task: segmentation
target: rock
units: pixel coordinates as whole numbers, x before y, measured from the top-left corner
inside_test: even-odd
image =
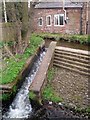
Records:
[[[52,105],[52,101],[49,101],[49,105]]]
[[[58,105],[63,106],[63,104],[59,102]]]
[[[73,110],[73,108],[76,109],[76,105],[72,104],[74,103],[69,103],[69,105]]]

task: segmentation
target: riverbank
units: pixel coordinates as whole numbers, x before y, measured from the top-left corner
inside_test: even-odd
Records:
[[[48,101],[44,101],[43,105],[42,106],[38,106],[40,107],[35,111],[33,111],[33,113],[31,117],[25,120],[60,120],[71,119],[71,120],[75,119],[82,120],[83,119],[88,120],[88,117],[89,115],[87,111],[81,111],[66,107],[66,106],[61,103],[56,103]]]
[[[90,115],[90,107],[88,103],[88,77],[75,72],[74,72],[61,68],[54,67],[49,70],[47,80],[48,78],[48,82],[45,88],[44,87],[43,95],[43,99],[44,101],[48,101],[47,104],[47,108],[48,110],[48,105],[51,105],[50,110],[52,111],[50,115],[51,115],[52,118],[53,114],[56,119],[56,117],[55,116],[68,118],[80,118],[80,119],[89,117]],[[61,115],[61,110],[63,114],[64,113],[66,114]],[[63,112],[61,108],[61,107],[63,106]],[[53,112],[57,111],[56,114]],[[55,106],[52,105],[54,104]],[[60,107],[59,109],[57,108]],[[68,117],[67,115],[68,113]]]
[[[39,36],[43,38],[43,39],[47,39],[59,41],[65,40],[64,41],[76,43],[83,44],[88,44],[86,45],[90,44],[90,36],[86,35],[81,35],[75,34],[77,35],[73,34],[69,35],[71,34],[65,34],[51,33],[38,33],[37,36]]]
[[[19,87],[17,86],[20,86],[23,81],[21,80],[23,76],[26,76],[23,74],[24,68],[28,67],[27,66],[34,54],[37,54],[34,52],[37,52],[37,48],[38,50],[40,46],[43,42],[43,39],[40,37],[38,37],[34,35],[32,35],[30,39],[30,43],[29,45],[23,54],[20,54],[14,55],[13,59],[12,57],[8,58],[7,56],[1,60],[3,61],[2,65],[2,69],[0,71],[1,77],[0,75],[1,79],[0,83],[1,85],[0,90],[2,90],[2,92],[3,92],[2,86],[4,85],[7,91],[5,92],[7,93],[2,93],[0,95],[0,101],[4,102],[5,101],[12,99],[12,97],[14,97],[17,92],[17,91]],[[9,93],[8,91],[8,85],[11,89]]]

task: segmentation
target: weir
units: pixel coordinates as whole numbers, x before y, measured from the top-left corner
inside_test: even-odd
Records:
[[[29,92],[29,88],[38,70],[43,58],[45,54],[45,50],[44,52],[41,48],[41,51],[39,55],[37,56],[37,60],[35,61],[31,70],[29,74],[26,78],[25,81],[21,87],[14,100],[10,106],[8,111],[3,115],[3,119],[5,119],[5,120],[9,118],[28,118],[32,113],[32,108],[31,104],[29,100],[29,94],[28,96]]]

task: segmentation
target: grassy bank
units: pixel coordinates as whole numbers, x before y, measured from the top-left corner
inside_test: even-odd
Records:
[[[48,38],[52,39],[52,38],[58,41],[59,40],[64,40],[70,42],[76,42],[82,44],[90,44],[90,36],[86,35],[76,35],[62,34],[58,34],[54,33],[56,34],[46,33],[41,33],[37,35],[43,38]]]
[[[42,38],[38,36],[38,37],[34,35],[32,35],[30,40],[30,44],[28,48],[25,50],[24,54],[19,55],[21,54],[15,55],[15,57],[17,60],[16,62],[14,58],[5,59],[4,62],[6,65],[7,66],[3,68],[1,72],[0,70],[1,73],[2,71],[2,81],[0,81],[0,84],[7,84],[13,82],[24,66],[26,61],[29,57],[33,55],[36,50],[37,47],[38,49],[38,47],[43,40]]]
[[[5,65],[1,71],[0,69],[0,75],[1,79],[0,84],[8,84],[13,82],[17,79],[16,78],[19,74],[23,68],[25,64],[27,59],[34,54],[37,48],[39,47],[43,40],[42,38],[38,36],[38,37],[34,34],[33,34],[30,39],[30,43],[29,47],[25,50],[24,54],[21,54],[15,55],[15,57],[17,60],[16,62],[14,58],[10,58],[3,60],[3,61]],[[0,95],[0,100],[5,100],[3,101],[10,99],[10,97],[14,95],[17,91],[17,87],[15,84],[12,89],[12,92],[10,93]]]
[[[61,102],[62,101],[62,97],[61,99],[56,92],[54,90],[52,86],[52,84],[51,84],[55,74],[55,69],[57,68],[53,68],[49,69],[47,77],[47,84],[44,89],[43,92],[42,96],[44,101],[45,100],[56,102]]]

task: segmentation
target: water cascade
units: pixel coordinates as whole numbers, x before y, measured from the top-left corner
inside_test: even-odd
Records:
[[[37,60],[35,61],[31,70],[28,76],[29,77],[26,77],[25,81],[21,87],[19,91],[13,101],[9,108],[9,109],[3,116],[4,119],[11,118],[27,118],[31,115],[32,111],[32,107],[30,103],[29,97],[28,93],[29,95],[29,88],[38,70],[43,58],[45,54],[45,51],[41,51],[39,55],[38,56]]]

